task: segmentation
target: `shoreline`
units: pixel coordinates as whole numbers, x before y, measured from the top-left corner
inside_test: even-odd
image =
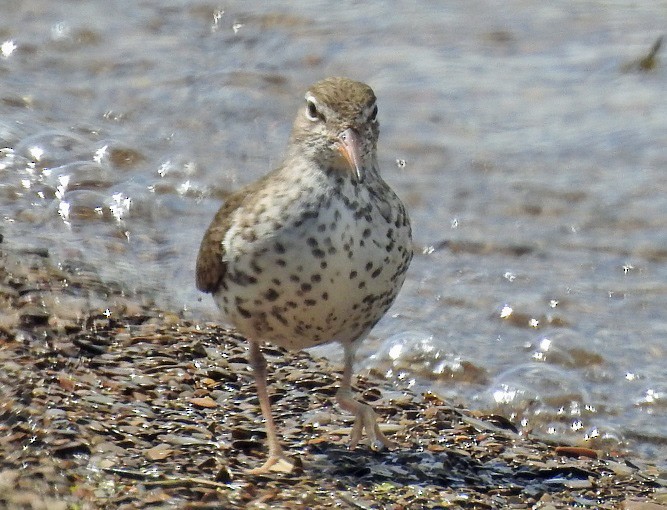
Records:
[[[266,454],[264,429],[246,356],[247,343],[234,333],[211,324],[196,324],[168,311],[160,311],[144,296],[130,296],[117,285],[100,281],[93,271],[73,264],[53,267],[44,249],[12,251],[0,237],[0,507],[9,509],[184,508],[559,508],[568,507],[650,509],[667,508],[667,473],[640,459],[581,448],[562,448],[517,434],[507,420],[452,407],[433,394],[419,395],[376,378],[359,377],[353,390],[374,406],[388,434],[400,447],[390,452],[372,452],[363,444],[351,452],[346,446],[352,418],[331,404],[341,368],[303,352],[289,353],[270,346],[265,347],[274,413],[287,450],[302,468],[292,473],[253,477],[245,471],[261,464]]]

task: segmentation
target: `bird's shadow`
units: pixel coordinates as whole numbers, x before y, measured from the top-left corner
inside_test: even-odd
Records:
[[[501,488],[510,489],[515,493],[530,492],[535,494],[562,490],[564,481],[584,480],[597,474],[574,465],[562,465],[552,468],[536,467],[525,464],[510,463],[498,458],[491,458],[485,461],[473,457],[465,452],[447,449],[435,452],[424,449],[400,449],[392,451],[374,452],[361,447],[351,450],[342,445],[330,442],[322,442],[310,447],[310,454],[316,458],[314,465],[304,467],[317,469],[320,476],[324,475],[338,481],[346,479],[352,484],[362,483],[372,485],[390,482],[396,485],[434,485],[452,489],[471,488],[481,491]]]

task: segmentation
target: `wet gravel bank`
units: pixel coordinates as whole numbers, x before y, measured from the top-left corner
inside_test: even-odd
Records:
[[[652,509],[667,508],[667,474],[640,460],[594,450],[558,447],[516,435],[511,424],[500,417],[482,416],[451,407],[434,395],[417,395],[379,380],[360,378],[355,389],[377,409],[391,438],[401,445],[396,451],[375,453],[362,446],[351,452],[346,447],[351,419],[332,405],[340,368],[308,355],[267,348],[274,412],[290,452],[298,459],[296,472],[252,477],[244,471],[259,466],[265,457],[264,432],[243,339],[215,325],[194,324],[168,312],[156,310],[145,296],[127,296],[120,287],[101,282],[92,271],[75,263],[54,268],[45,250],[12,251],[4,243],[0,248],[0,509],[177,508],[562,508],[567,507]]]

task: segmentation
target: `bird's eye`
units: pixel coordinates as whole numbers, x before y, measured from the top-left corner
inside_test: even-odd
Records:
[[[369,117],[371,121],[375,121],[377,119],[378,109],[377,105],[375,105]]]
[[[309,120],[314,121],[316,121],[322,118],[321,114],[320,113],[317,109],[317,107],[313,101],[309,100],[307,102],[307,107],[306,114]]]

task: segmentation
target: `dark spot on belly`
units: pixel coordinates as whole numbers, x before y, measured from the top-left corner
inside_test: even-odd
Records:
[[[264,295],[265,298],[269,301],[275,301],[279,296],[279,294],[275,289],[271,288]]]
[[[258,264],[256,259],[252,259],[250,265],[251,268],[255,274],[261,274],[263,270]]]
[[[272,310],[271,315],[275,318],[282,324],[287,327],[288,323],[288,322],[286,318],[277,310]]]

